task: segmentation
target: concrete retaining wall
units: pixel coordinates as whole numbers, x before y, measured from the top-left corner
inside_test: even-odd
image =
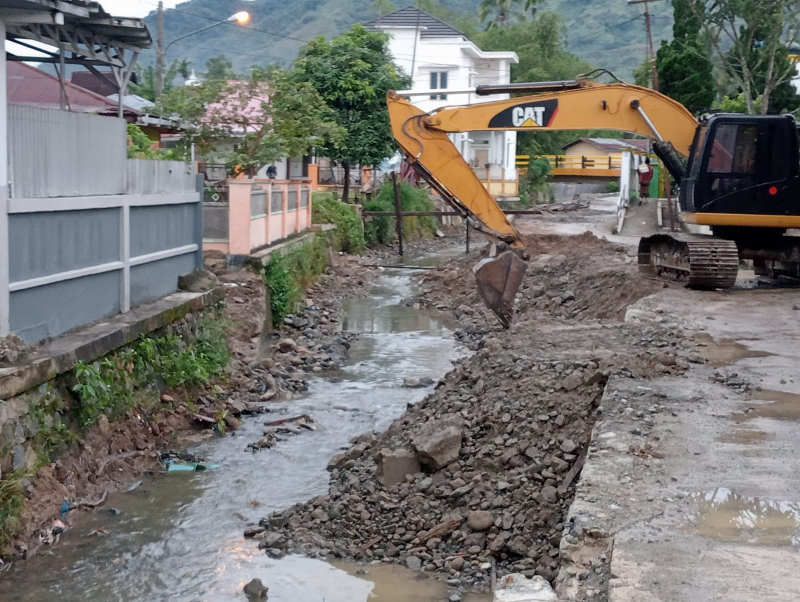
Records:
[[[189,341],[196,334],[200,318],[207,309],[217,304],[224,296],[222,289],[215,289],[206,293],[178,293],[137,309],[108,323],[95,325],[70,335],[64,336],[35,351],[17,366],[0,369],[0,476],[11,471],[30,472],[37,463],[35,439],[43,428],[50,429],[65,422],[66,416],[75,409],[75,400],[71,391],[74,369],[79,362],[92,362],[122,348],[138,339],[141,335],[160,336],[175,334]]]

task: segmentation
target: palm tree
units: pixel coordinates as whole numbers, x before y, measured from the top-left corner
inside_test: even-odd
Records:
[[[535,6],[542,0],[482,0],[478,6],[480,19],[487,22],[487,29],[498,26],[503,27],[509,27],[513,21],[524,21],[527,17],[527,13],[535,11]]]

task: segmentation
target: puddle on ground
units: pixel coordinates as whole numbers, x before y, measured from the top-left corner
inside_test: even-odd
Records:
[[[765,418],[783,421],[800,421],[800,394],[766,389],[759,391],[753,391],[752,399],[767,402],[756,404],[748,404],[744,406],[742,411],[733,415],[734,422],[740,423],[757,418]]]
[[[697,341],[701,346],[699,352],[707,361],[710,366],[715,368],[733,365],[743,359],[752,358],[767,357],[775,354],[764,352],[751,349],[745,345],[734,339],[724,338],[717,340],[707,333],[702,333],[696,336]]]
[[[715,439],[717,442],[744,445],[756,445],[768,440],[771,436],[763,431],[744,428],[737,428],[730,432],[722,434]]]
[[[687,498],[696,504],[696,513],[689,517],[693,524],[692,530],[699,535],[720,541],[780,547],[794,546],[800,543],[800,503],[772,500],[756,497],[746,497],[725,488],[719,488],[712,491],[700,492],[691,495]]]
[[[370,593],[369,602],[375,601],[382,602],[395,602],[399,600],[419,602],[441,602],[447,599],[450,589],[445,582],[432,579],[424,573],[413,572],[403,566],[386,563],[367,565],[333,562],[333,567],[340,569],[353,576],[357,576],[360,580],[371,583],[373,587]],[[492,598],[491,594],[465,594],[460,597],[463,602],[490,602]]]

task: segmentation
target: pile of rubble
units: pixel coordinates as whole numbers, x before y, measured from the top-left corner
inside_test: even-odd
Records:
[[[606,264],[608,278],[595,280],[595,289],[583,285],[599,272],[588,262],[573,258],[532,265],[520,295],[519,312],[513,330],[498,333],[472,292],[448,287],[451,278],[428,279],[431,304],[453,308],[463,327],[458,333],[477,353],[460,361],[429,397],[411,408],[382,435],[364,434],[353,441],[353,446],[331,460],[329,493],[266,518],[246,532],[274,557],[295,551],[366,561],[390,561],[444,576],[452,587],[487,588],[494,570],[499,577],[511,573],[555,579],[559,566],[559,547],[575,485],[606,381],[612,375],[627,377],[681,372],[688,365],[680,331],[651,320],[626,323],[618,321],[621,308],[661,284],[641,281],[627,253],[607,243],[588,241]],[[576,295],[558,304],[537,302],[536,287],[559,281],[566,269]],[[439,270],[444,274],[460,274],[467,265]],[[583,311],[562,313],[562,306],[576,303]],[[620,282],[631,284],[614,295],[612,290]],[[602,306],[592,308],[591,299],[599,299]]]

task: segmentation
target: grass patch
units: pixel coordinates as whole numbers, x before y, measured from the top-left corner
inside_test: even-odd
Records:
[[[396,221],[394,217],[373,217],[371,221],[365,223],[364,230],[364,237],[368,245],[389,244],[396,238]],[[403,217],[403,238],[409,241],[434,238],[437,227],[437,223],[435,217]],[[400,185],[402,209],[406,211],[435,211],[435,206],[427,191],[416,188],[403,181]],[[375,198],[364,203],[363,207],[365,211],[395,211],[394,189],[391,182],[387,182],[381,188]]]
[[[201,321],[196,336],[188,341],[177,335],[171,334],[160,337],[143,336],[130,346],[90,363],[78,362],[74,372],[74,384],[70,387],[80,401],[76,416],[79,425],[84,428],[96,423],[103,414],[111,419],[126,415],[133,407],[158,403],[158,394],[154,391],[150,397],[141,395],[142,390],[160,379],[170,389],[191,389],[208,383],[214,377],[220,375],[230,359],[225,333],[225,324],[221,320],[208,318]]]
[[[350,254],[359,254],[364,250],[365,244],[361,221],[353,206],[338,201],[332,193],[314,193],[312,203],[312,223],[319,224],[336,224],[336,229],[330,233],[330,241],[333,246],[334,250]]]
[[[329,265],[329,245],[333,244],[333,234],[317,233],[312,243],[284,255],[274,254],[265,267],[263,276],[270,295],[270,307],[274,324],[280,324],[287,315],[293,311],[294,306],[302,300],[306,291]]]

